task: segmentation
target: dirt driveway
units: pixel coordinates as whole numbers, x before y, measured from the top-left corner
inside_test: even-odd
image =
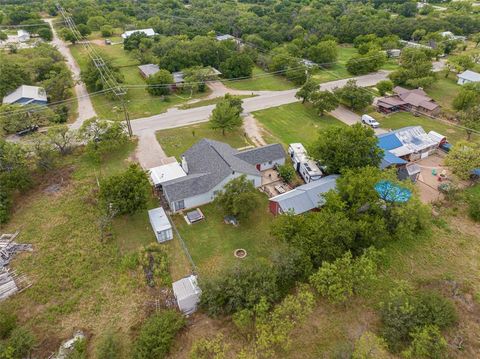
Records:
[[[450,171],[444,166],[444,156],[440,151],[438,153],[416,162],[421,167],[421,173],[417,182],[416,185],[419,190],[420,198],[424,203],[431,203],[443,199],[443,195],[437,189],[439,184],[442,183],[438,180],[440,172],[445,171],[447,177],[451,175]],[[433,174],[435,171],[436,175]]]

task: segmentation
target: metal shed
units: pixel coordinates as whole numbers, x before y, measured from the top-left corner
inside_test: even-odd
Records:
[[[200,299],[201,291],[197,283],[197,276],[191,275],[177,281],[172,284],[174,296],[175,296],[179,308],[185,315],[189,315],[195,312]]]
[[[156,236],[158,242],[161,243],[173,239],[173,232],[172,227],[168,218],[163,208],[159,207],[148,211],[150,221],[153,230]]]

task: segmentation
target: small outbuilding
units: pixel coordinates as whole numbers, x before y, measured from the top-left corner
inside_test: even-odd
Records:
[[[161,188],[162,184],[168,181],[183,177],[187,175],[179,163],[175,161],[175,162],[170,163],[156,167],[150,169],[150,176],[153,183],[156,188]]]
[[[151,28],[146,28],[148,29],[140,29],[128,31],[124,32],[121,36],[123,39],[127,39],[129,37],[133,34],[138,33],[142,33],[149,37],[156,35],[155,31]]]
[[[21,29],[17,31],[17,34],[18,42],[26,42],[30,40],[30,33],[28,31]]]
[[[185,315],[189,315],[195,312],[199,303],[201,294],[201,290],[197,283],[197,278],[195,275],[191,275],[172,283],[173,292],[177,302],[179,308]]]
[[[3,98],[3,104],[16,104],[21,106],[28,105],[47,105],[47,95],[45,90],[43,87],[24,85],[22,85],[12,92]]]
[[[173,233],[172,226],[163,208],[159,206],[158,208],[152,209],[148,211],[150,222],[158,242],[161,243],[173,239]]]
[[[142,77],[147,78],[157,73],[160,69],[158,65],[154,64],[146,64],[138,66],[138,68]]]

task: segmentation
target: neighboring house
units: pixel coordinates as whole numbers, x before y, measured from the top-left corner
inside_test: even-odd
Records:
[[[44,88],[35,86],[22,85],[14,91],[3,98],[3,104],[17,104],[22,106],[27,105],[47,105],[47,96]]]
[[[273,144],[244,151],[239,151],[224,143],[207,139],[202,139],[185,152],[182,156],[181,166],[187,175],[162,183],[163,194],[173,212],[198,206],[212,202],[218,192],[222,191],[225,185],[233,179],[243,175],[257,187],[262,186],[262,171],[285,163],[285,152],[280,144]]]
[[[138,66],[140,73],[145,79],[155,74],[160,70],[158,65],[154,64],[144,64],[146,65],[142,65]]]
[[[313,210],[322,206],[325,202],[323,195],[329,191],[336,188],[336,181],[339,176],[337,175],[330,175],[313,182],[305,184],[283,194],[273,197],[269,199],[269,207],[271,214],[278,215],[286,213],[301,214]]]
[[[430,116],[437,116],[441,109],[440,106],[431,98],[426,94],[424,90],[420,88],[411,90],[398,86],[393,89],[394,95],[379,98],[376,103],[377,108],[379,112],[390,113],[400,111],[408,111],[413,113],[424,114]]]
[[[306,59],[302,59],[298,62],[308,68],[313,68],[319,65],[316,64],[316,63],[310,60]]]
[[[172,283],[173,293],[176,299],[179,310],[183,312],[185,315],[189,315],[195,312],[199,303],[201,294],[201,290],[197,282],[197,276],[191,275]]]
[[[229,34],[220,34],[222,35],[217,35],[216,38],[217,41],[223,41],[233,40],[237,39],[233,36]]]
[[[480,82],[480,74],[476,72],[469,70],[467,70],[457,75],[458,79],[457,84],[462,85],[469,83]]]
[[[441,36],[447,39],[452,40],[466,41],[466,36],[459,36],[455,35],[450,31],[445,31],[440,33]]]
[[[316,162],[308,156],[307,151],[301,143],[293,143],[289,145],[288,152],[293,164],[295,170],[299,173],[306,183],[319,180],[323,174],[321,170],[318,166]]]
[[[173,239],[173,231],[172,226],[163,208],[159,206],[158,208],[152,209],[148,211],[149,218],[152,228],[159,243],[165,242]]]
[[[125,32],[120,36],[124,39],[126,39],[135,33],[143,33],[147,36],[150,37],[156,35],[156,34],[152,28],[149,28],[145,29],[140,29],[128,31]]]
[[[173,79],[174,84],[178,86],[184,83],[184,73],[180,71],[178,72],[174,72],[172,73]]]
[[[30,33],[28,31],[21,29],[17,31],[17,34],[18,42],[26,42],[30,40]]]
[[[402,165],[406,162],[414,161],[425,158],[434,153],[439,146],[441,142],[440,138],[444,138],[443,136],[433,131],[426,133],[421,126],[411,126],[395,130],[388,133],[377,135],[378,141],[378,146],[384,150],[384,156],[381,167],[384,168],[389,167],[389,165]]]
[[[422,44],[415,42],[403,40],[400,40],[400,43],[406,47],[416,48],[431,49],[432,49],[432,46],[430,46]]]

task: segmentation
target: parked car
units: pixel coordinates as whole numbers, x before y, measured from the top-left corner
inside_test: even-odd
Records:
[[[380,126],[379,122],[378,122],[372,117],[366,114],[363,114],[361,118],[361,122],[373,128],[377,128]]]
[[[20,136],[24,136],[31,133],[38,131],[39,127],[38,125],[33,125],[31,126],[26,128],[20,131],[16,132],[16,135]]]

